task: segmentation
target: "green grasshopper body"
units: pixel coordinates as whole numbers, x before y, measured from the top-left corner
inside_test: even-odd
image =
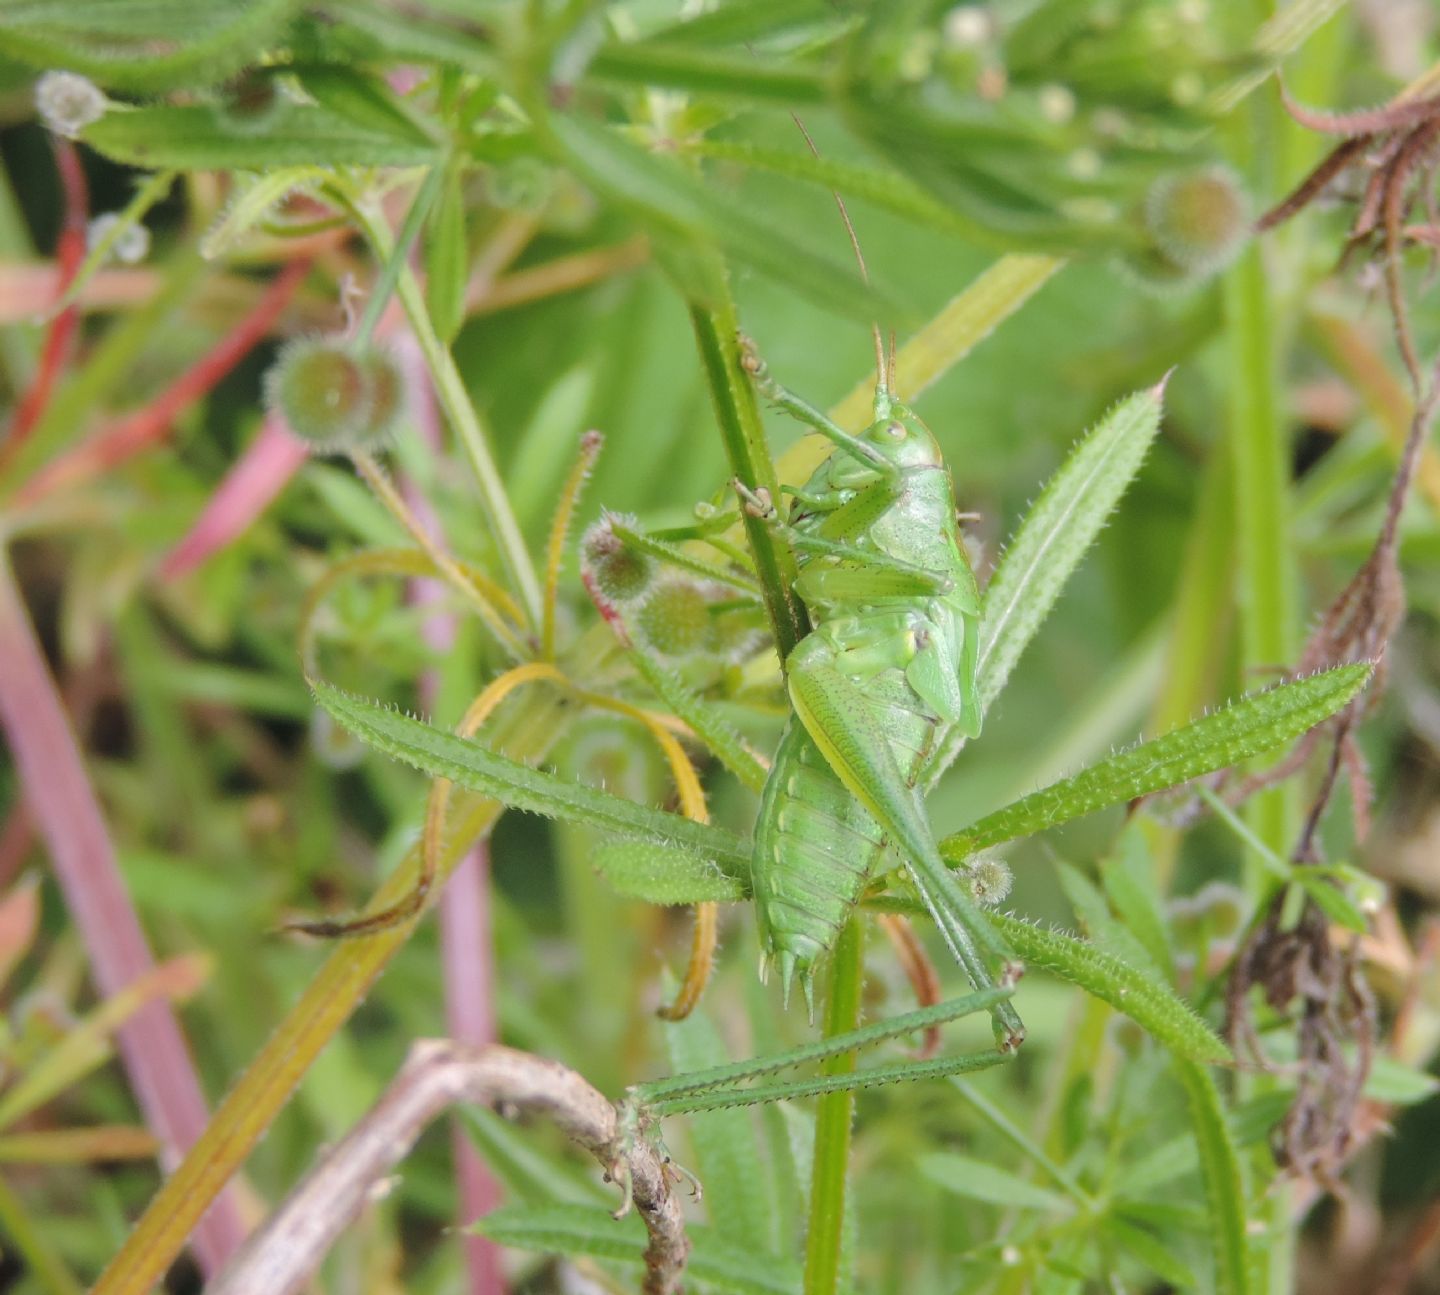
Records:
[[[935,439],[923,422],[882,388],[877,392],[875,421],[859,439],[819,422],[837,446],[795,497],[786,526],[801,571],[795,587],[814,626],[785,662],[794,713],[783,735],[762,798],[751,873],[767,961],[777,966],[785,993],[797,975],[809,1000],[815,970],[885,855],[898,854],[958,960],[979,988],[993,983],[987,958],[1005,962],[1006,952],[975,905],[940,860],[924,816],[917,780],[928,756],[953,728],[974,737],[981,719],[975,684],[980,599],[959,535],[950,475]],[[996,1017],[1002,1046],[1013,1047],[1024,1034],[1007,1002]]]

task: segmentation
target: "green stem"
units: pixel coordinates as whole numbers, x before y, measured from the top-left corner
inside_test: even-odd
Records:
[[[489,446],[487,434],[475,410],[448,348],[439,338],[430,319],[418,281],[409,266],[398,261],[396,290],[434,383],[436,396],[471,464],[478,483],[484,515],[493,536],[503,568],[532,625],[540,625],[542,601],[539,582]],[[356,202],[350,207],[379,260],[389,263],[394,249],[390,230],[377,215]]]
[[[373,286],[355,333],[355,344],[362,347],[368,343],[390,298],[402,269],[444,182],[446,171],[445,167],[437,165],[430,169],[411,203],[398,238],[388,259],[383,263],[380,275]]]
[[[708,301],[691,301],[690,314],[716,417],[733,476],[752,491],[763,490],[778,501],[778,480],[768,450],[753,384],[741,364],[738,343],[738,319],[719,257],[709,258],[713,285]],[[787,545],[779,544],[765,521],[741,511],[782,662],[808,628],[802,605],[792,591],[798,570]]]
[[[6,1234],[10,1248],[23,1259],[37,1288],[51,1295],[81,1295],[83,1288],[26,1210],[20,1198],[4,1180],[0,1178],[0,1229]]]
[[[806,1249],[804,1295],[833,1295],[840,1287],[843,1226],[854,1100],[853,1092],[827,1093],[817,1104],[815,1143]],[[825,1033],[828,1038],[858,1027],[863,961],[861,933],[858,921],[852,918],[840,935],[833,955],[830,993],[826,1011]],[[822,1069],[825,1075],[847,1073],[855,1068],[854,1052],[827,1060]]]

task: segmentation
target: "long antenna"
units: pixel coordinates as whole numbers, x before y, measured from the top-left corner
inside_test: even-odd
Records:
[[[878,323],[872,321],[871,328],[876,357],[877,387],[879,391],[888,393],[893,375],[893,351],[888,365],[883,337]],[[839,192],[832,189],[832,193],[849,238],[862,280],[868,288],[871,282],[867,266],[857,234],[844,201]],[[821,154],[798,114],[791,112],[792,119],[812,154],[817,160],[821,160]]]

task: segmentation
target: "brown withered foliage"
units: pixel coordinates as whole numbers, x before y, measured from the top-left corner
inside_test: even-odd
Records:
[[[1286,101],[1296,121],[1342,140],[1290,195],[1259,219],[1257,230],[1270,230],[1322,197],[1342,175],[1355,170],[1364,177],[1341,261],[1364,253],[1380,263],[1398,349],[1415,391],[1415,406],[1379,533],[1369,556],[1326,611],[1306,644],[1291,677],[1351,662],[1373,661],[1377,679],[1364,696],[1303,739],[1276,767],[1241,781],[1227,798],[1237,802],[1298,772],[1324,742],[1329,758],[1290,859],[1298,867],[1322,862],[1317,831],[1342,773],[1349,781],[1359,840],[1369,827],[1371,788],[1354,730],[1383,687],[1387,647],[1405,615],[1405,593],[1397,559],[1399,521],[1440,397],[1440,360],[1426,376],[1415,351],[1401,279],[1402,255],[1408,246],[1440,248],[1440,215],[1436,211],[1435,182],[1440,160],[1440,96],[1340,116],[1314,113]],[[1240,946],[1227,991],[1227,1031],[1237,1050],[1266,1065],[1251,1005],[1253,988],[1276,1013],[1295,1013],[1298,1088],[1292,1108],[1274,1132],[1275,1155],[1282,1167],[1328,1191],[1341,1168],[1373,1129],[1361,1117],[1361,1094],[1374,1052],[1376,1008],[1359,966],[1359,941],[1338,948],[1329,920],[1310,899],[1287,920],[1283,891]]]

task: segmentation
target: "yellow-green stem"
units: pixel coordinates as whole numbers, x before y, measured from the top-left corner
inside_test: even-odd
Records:
[[[842,1237],[854,1101],[853,1092],[829,1093],[818,1100],[804,1279],[804,1295],[831,1295],[839,1289],[842,1263]],[[840,935],[833,954],[829,1000],[826,1007],[825,1038],[858,1028],[863,967],[862,937],[858,919],[852,918]],[[853,1052],[828,1060],[821,1070],[825,1075],[848,1073],[856,1068]]]

